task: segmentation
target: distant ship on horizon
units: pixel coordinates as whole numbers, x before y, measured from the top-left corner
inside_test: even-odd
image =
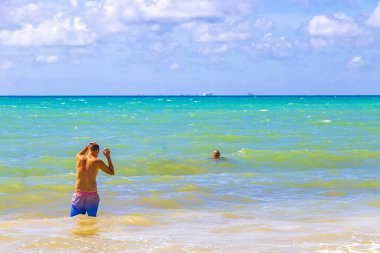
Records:
[[[213,93],[203,93],[202,96],[213,96]]]

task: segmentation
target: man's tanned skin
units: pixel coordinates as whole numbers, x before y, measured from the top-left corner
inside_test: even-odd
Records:
[[[96,179],[99,169],[106,173],[110,175],[114,175],[115,174],[113,165],[111,160],[110,151],[108,148],[103,149],[103,153],[106,157],[108,162],[108,166],[100,159],[98,157],[99,152],[99,148],[96,142],[91,142],[81,151],[77,154],[76,159],[77,174],[75,188],[75,192],[97,192],[97,186]]]
[[[81,214],[96,217],[99,204],[100,200],[99,196],[97,192],[97,186],[96,179],[99,169],[106,173],[110,175],[114,175],[114,168],[111,159],[110,155],[110,151],[107,147],[103,150],[103,154],[106,156],[108,163],[108,167],[104,162],[98,158],[99,150],[99,145],[94,142],[90,142],[81,152],[79,152],[76,157],[77,165],[77,174],[75,187],[75,191],[72,198],[70,216],[72,217]]]
[[[214,150],[212,154],[212,157],[210,158],[215,159],[219,159],[220,158],[220,154],[219,150]]]

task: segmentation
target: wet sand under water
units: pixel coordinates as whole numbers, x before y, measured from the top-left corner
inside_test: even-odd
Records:
[[[180,211],[150,215],[136,215],[101,217],[94,218],[80,215],[73,218],[22,219],[0,222],[0,244],[2,249],[12,249],[12,252],[154,252],[289,252],[380,252],[380,237],[378,230],[380,223],[380,218],[359,217],[345,218],[308,217],[293,219],[262,218],[253,216],[249,212],[235,213],[212,213]]]

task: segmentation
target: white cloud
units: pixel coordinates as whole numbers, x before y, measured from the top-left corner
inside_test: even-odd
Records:
[[[20,8],[16,8],[12,11],[12,15],[13,15],[19,18],[22,17],[30,17],[36,15],[39,10],[39,5],[36,3],[28,3],[28,4],[18,7]]]
[[[220,42],[224,43],[236,41],[241,41],[249,39],[251,37],[251,33],[253,29],[251,24],[239,21],[233,18],[227,18],[224,22],[218,23],[210,23],[192,22],[181,25],[181,28],[190,31],[193,35],[195,41],[207,43],[214,42]]]
[[[157,42],[158,43],[154,43],[151,48],[156,52],[167,52],[172,50],[178,47],[178,43],[172,42],[163,43]]]
[[[376,28],[380,28],[380,1],[377,6],[374,10],[370,16],[367,20],[367,24],[371,26]]]
[[[352,18],[344,14],[336,14],[331,17],[323,16],[316,16],[311,19],[308,24],[307,29],[308,33],[313,36],[330,37],[340,36],[347,37],[353,37],[366,34],[367,33],[364,29],[360,28]]]
[[[255,43],[251,44],[254,51],[254,53],[261,55],[269,55],[276,58],[284,58],[289,57],[292,53],[297,44],[296,42],[291,42],[287,41],[284,37],[275,37],[270,33],[266,33],[260,40]]]
[[[176,63],[172,63],[169,67],[170,70],[177,70],[180,66],[180,65]]]
[[[311,46],[315,48],[318,48],[326,46],[329,44],[329,41],[323,38],[311,38],[310,41]]]
[[[223,44],[217,47],[209,47],[201,48],[200,51],[202,54],[215,54],[222,53],[226,52],[229,48],[228,45],[224,44]]]
[[[78,0],[70,0],[70,5],[74,8],[76,8],[78,5]]]
[[[348,64],[349,66],[354,68],[358,68],[364,65],[365,63],[365,62],[362,56],[356,56],[354,57],[350,60]]]
[[[273,29],[273,22],[266,18],[250,19],[246,17],[242,16],[237,17],[235,16],[226,16],[222,21],[218,22],[199,22],[195,21],[182,24],[180,27],[185,30],[191,33],[195,41],[205,43],[211,43],[215,42],[224,43],[240,42],[249,40],[254,36],[252,35],[262,34],[263,32],[267,32]]]
[[[250,38],[250,34],[245,32],[240,32],[224,31],[217,33],[212,32],[211,29],[203,29],[202,30],[197,32],[197,36],[196,40],[200,42],[223,42],[236,41],[245,40],[249,38]]]
[[[258,29],[256,30],[268,31],[273,29],[274,25],[272,21],[266,18],[259,18],[255,21],[254,26],[254,28]]]
[[[24,24],[28,22],[33,22],[41,19],[43,15],[43,11],[41,9],[40,3],[33,3],[21,4],[15,1],[17,3],[9,2],[0,6],[0,21],[2,25],[17,25]]]
[[[157,0],[153,1],[135,0],[105,0],[101,2],[95,1],[87,1],[85,5],[88,14],[100,20],[104,25],[108,31],[115,32],[122,31],[128,28],[128,26],[139,24],[146,22],[172,22],[176,23],[199,18],[222,17],[223,15],[223,9],[217,1],[205,0],[182,1],[176,0]]]
[[[330,17],[324,16],[316,16],[312,18],[309,22],[307,26],[307,31],[311,36],[310,41],[310,45],[315,48],[319,48],[327,46],[335,45],[348,46],[365,46],[369,44],[373,41],[373,37],[370,31],[366,26],[353,19],[352,17],[339,13],[341,14],[336,14]]]
[[[213,52],[217,53],[221,53],[226,51],[230,48],[225,44],[221,45],[221,46],[216,48]]]
[[[88,30],[86,24],[83,23],[80,17],[69,18],[65,18],[62,13],[59,13],[52,18],[45,20],[37,25],[30,24],[26,24],[17,30],[0,30],[0,44],[5,45],[28,46],[37,46],[60,45],[68,45],[72,46],[85,45],[94,43],[98,35]]]
[[[2,61],[4,62],[0,63],[0,69],[4,70],[8,70],[14,67],[14,64],[12,62],[8,61]]]
[[[58,61],[59,57],[56,55],[50,55],[48,56],[40,55],[36,57],[35,61],[41,63],[53,63]]]
[[[190,22],[202,20],[206,21],[210,19],[222,19],[232,15],[240,15],[249,13],[252,4],[246,0],[241,0],[237,2],[233,0],[222,0],[218,1],[212,0],[126,0],[110,0],[96,1],[92,0],[85,3],[85,9],[88,16],[95,21],[105,29],[110,32],[128,31],[132,27],[144,24],[161,24],[178,25],[186,22]]]

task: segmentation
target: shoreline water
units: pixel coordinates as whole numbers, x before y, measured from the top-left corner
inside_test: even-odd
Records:
[[[379,219],[371,219],[362,216],[346,218],[332,217],[328,218],[322,217],[307,218],[303,221],[280,219],[259,219],[246,213],[212,213],[180,211],[156,215],[148,215],[106,216],[95,218],[84,216],[78,216],[74,218],[35,219],[0,222],[0,228],[8,228],[0,239],[2,246],[9,249],[13,248],[15,252],[33,251],[56,252],[81,252],[85,251],[108,252],[242,252],[305,252],[377,252],[380,248],[377,231],[373,225],[379,223]]]

